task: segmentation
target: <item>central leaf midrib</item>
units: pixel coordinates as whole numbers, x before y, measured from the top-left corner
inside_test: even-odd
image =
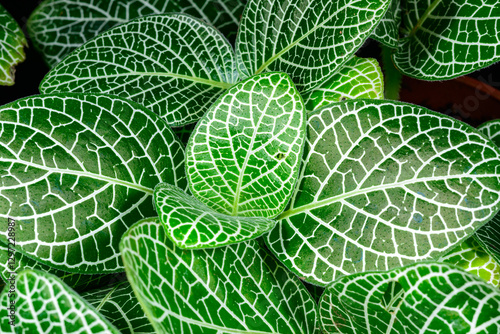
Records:
[[[462,178],[492,177],[498,178],[498,175],[491,175],[487,174],[481,175],[471,175],[469,174],[465,175],[449,175],[445,177],[441,176],[437,177],[432,177],[417,179],[412,179],[396,183],[392,183],[388,184],[369,187],[367,188],[354,190],[349,192],[331,197],[320,201],[314,202],[295,208],[287,210],[277,217],[276,220],[282,220],[295,215],[335,203],[347,198],[363,194],[367,194],[372,192],[405,186],[405,185],[409,184],[432,181],[439,181],[451,179]]]
[[[105,75],[100,77],[115,77],[135,75],[140,76],[155,76],[168,77],[180,79],[202,84],[219,88],[226,89],[231,88],[232,84],[220,81],[216,81],[208,79],[205,79],[197,77],[179,74],[174,73],[170,72],[145,72],[129,71],[131,72],[109,75]]]
[[[30,167],[36,168],[47,171],[52,173],[67,174],[71,175],[87,177],[103,181],[114,184],[121,185],[126,187],[135,189],[148,194],[153,195],[153,189],[134,183],[94,173],[86,171],[78,171],[74,170],[49,167],[37,164],[24,161],[5,159],[0,159],[1,162],[7,162],[23,164]]]

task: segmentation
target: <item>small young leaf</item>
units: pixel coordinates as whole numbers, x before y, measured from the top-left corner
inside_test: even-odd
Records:
[[[476,276],[444,263],[420,263],[386,272],[370,272],[341,277],[327,288],[320,302],[320,319],[323,329],[328,333],[360,334],[368,333],[408,334],[431,333],[500,333],[500,290],[488,284]]]
[[[155,202],[159,218],[166,230],[167,236],[179,247],[187,249],[206,248],[212,248],[240,242],[256,238],[269,231],[275,226],[276,222],[271,219],[260,217],[238,217],[222,214],[215,211],[205,205],[194,197],[187,194],[177,187],[166,183],[156,186],[154,194]]]
[[[500,265],[492,256],[488,254],[474,238],[469,238],[456,247],[449,253],[442,257],[439,261],[448,263],[459,267],[482,278],[487,282],[495,286],[500,286]]]
[[[29,46],[21,29],[17,23],[0,3],[0,86],[3,85],[10,86],[14,84],[15,71],[14,66],[24,61],[26,56],[23,48]]]
[[[385,15],[381,20],[379,24],[370,37],[387,46],[395,49],[398,45],[399,36],[399,32],[401,24],[401,7],[400,0],[392,0],[388,10]]]
[[[169,14],[141,17],[109,30],[83,45],[72,53],[47,74],[39,87],[42,93],[65,92],[107,93],[123,97],[137,102],[157,113],[172,126],[181,126],[197,121],[222,92],[238,80],[232,47],[224,37],[214,28],[193,17],[181,14]]]
[[[18,328],[23,333],[51,334],[58,333],[62,334],[71,333],[92,334],[96,333],[107,334],[119,334],[118,330],[91,306],[88,302],[83,299],[56,277],[41,271],[33,270],[25,270],[17,275],[15,293],[13,300],[9,295],[10,284],[0,295],[0,332],[5,333],[19,333]],[[11,320],[9,306],[15,300],[15,308],[14,312],[16,332],[9,322]]]
[[[15,274],[20,272],[25,269],[33,269],[43,271],[56,276],[67,285],[77,291],[84,291],[89,289],[107,285],[120,279],[122,274],[89,275],[87,274],[71,273],[56,269],[28,257],[19,252],[13,251],[13,246],[6,246],[0,242],[0,277],[4,282],[8,282]]]
[[[498,0],[485,0],[479,1],[465,0],[449,1],[433,0],[407,0],[402,2],[403,20],[403,26],[406,31],[407,36],[401,39],[397,51],[392,57],[396,66],[404,75],[424,80],[438,80],[449,79],[467,74],[496,62],[500,60],[500,26],[498,22],[500,15],[500,8]]]
[[[127,282],[122,282],[106,288],[89,291],[81,294],[81,297],[88,301],[90,304],[123,334],[146,333],[155,333],[153,328],[133,291],[131,285]]]
[[[123,271],[118,245],[121,236],[130,225],[140,219],[155,215],[152,199],[154,187],[161,182],[175,184],[185,189],[187,185],[184,172],[184,151],[183,147],[166,123],[155,114],[135,103],[112,96],[75,94],[65,94],[28,97],[0,107],[0,220],[0,237],[5,244],[10,234],[8,221],[15,220],[15,233],[16,249],[50,266],[67,271],[87,274]]]
[[[126,22],[137,17],[153,14],[162,14],[170,12],[176,12],[189,14],[201,19],[217,28],[228,37],[232,37],[236,33],[240,17],[244,8],[244,1],[239,0],[107,0],[45,0],[32,12],[27,25],[29,34],[35,46],[42,54],[47,64],[52,67],[61,61],[66,55],[92,38],[115,26]]]
[[[311,114],[308,121],[308,135],[299,182],[286,211],[279,216],[277,225],[268,235],[268,246],[287,267],[309,282],[321,285],[328,284],[340,275],[370,270],[385,270],[430,258],[438,258],[469,236],[496,213],[500,207],[500,150],[475,129],[463,123],[421,107],[391,101],[373,100],[352,100],[327,107]]]
[[[377,60],[370,58],[363,58],[353,57],[343,66],[339,72],[316,88],[308,93],[303,94],[306,110],[311,111],[325,106],[332,103],[350,99],[364,98],[379,99],[384,98],[383,76]]]
[[[279,71],[289,74],[300,91],[307,91],[313,89],[336,73],[352,56],[368,37],[384,15],[391,0],[311,0],[301,1],[297,0],[285,1],[250,0],[247,5],[243,14],[236,42],[236,49],[239,72],[245,77],[267,71]]]
[[[316,304],[300,281],[283,267],[255,240],[215,249],[188,251],[175,247],[165,234],[165,230],[156,219],[146,219],[130,228],[121,241],[120,246],[128,277],[133,288],[146,313],[157,333],[247,333],[251,334],[278,333],[318,333]]]
[[[191,136],[186,149],[186,168],[191,192],[200,200],[218,212],[235,216],[274,217],[284,209],[290,197],[296,182],[305,138],[305,113],[302,99],[289,77],[282,73],[268,73],[252,77],[234,86],[219,98],[200,121]]]

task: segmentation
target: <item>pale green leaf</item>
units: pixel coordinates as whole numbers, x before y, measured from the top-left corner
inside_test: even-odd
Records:
[[[400,39],[399,47],[393,57],[396,66],[404,75],[425,80],[438,80],[449,79],[464,75],[489,65],[500,60],[500,2],[496,0],[461,0],[453,1],[431,0],[406,0],[402,2],[403,20],[402,24],[405,30],[406,37]]]
[[[160,220],[165,227],[167,236],[179,247],[187,249],[206,248],[212,248],[240,242],[256,238],[269,231],[275,226],[275,221],[269,218],[257,217],[245,217],[231,216],[219,213],[213,210],[198,200],[194,197],[187,194],[177,187],[166,183],[158,185],[155,189],[154,197],[157,210]]]
[[[15,72],[14,67],[25,60],[26,56],[25,55],[24,47],[28,46],[26,39],[20,27],[11,15],[10,15],[0,3],[0,86],[3,85],[9,86],[14,84]]]
[[[382,19],[379,24],[370,37],[385,45],[389,47],[396,48],[398,45],[400,25],[401,25],[401,0],[392,0],[388,10],[385,15]]]
[[[155,215],[152,197],[154,187],[161,182],[166,182],[186,188],[183,147],[166,123],[155,114],[135,103],[115,97],[99,95],[66,94],[58,95],[35,96],[16,101],[0,108],[0,218],[3,222],[0,226],[1,239],[6,244],[8,236],[8,217],[16,221],[15,240],[17,250],[53,267],[67,271],[87,274],[122,271],[123,267],[118,249],[120,237],[130,225],[143,218]]]
[[[283,73],[267,73],[252,77],[232,87],[213,105],[197,125],[188,143],[186,150],[186,169],[191,192],[201,201],[220,213],[236,216],[247,216],[274,217],[284,209],[291,195],[296,182],[305,138],[306,115],[301,97],[289,77]]]
[[[500,209],[500,150],[474,128],[453,119],[417,106],[392,101],[374,100],[351,100],[327,107],[311,114],[308,121],[308,134],[299,182],[287,210],[278,217],[279,221],[267,238],[269,247],[288,268],[310,282],[320,285],[328,284],[341,275],[371,270],[385,270],[423,260],[440,257],[490,219]]]
[[[449,253],[444,256],[440,259],[441,262],[445,262],[459,267],[482,278],[489,283],[495,286],[500,286],[500,264],[489,254],[488,254],[474,238],[469,238],[456,247]]]
[[[5,333],[14,333],[13,327],[9,324],[9,307],[14,301],[15,305],[15,321],[16,333],[59,334],[73,333],[78,334],[92,334],[96,333],[109,334],[119,334],[118,330],[110,323],[89,304],[55,276],[36,270],[25,270],[18,274],[15,283],[15,296],[11,297],[9,293],[10,285],[0,293],[0,332]]]
[[[341,69],[338,73],[315,89],[303,95],[306,110],[311,111],[329,104],[349,99],[365,98],[380,99],[384,97],[383,76],[377,60],[370,58],[365,58],[352,57]]]
[[[270,333],[317,333],[317,307],[313,299],[298,279],[283,267],[255,240],[214,249],[189,251],[176,248],[166,235],[164,229],[156,219],[148,219],[140,222],[129,229],[120,243],[128,278],[140,302],[157,333],[202,333],[206,334],[239,333],[259,334]]]
[[[197,121],[224,90],[232,86],[237,80],[237,73],[232,47],[224,37],[214,28],[191,16],[180,14],[169,14],[147,16],[130,21],[107,31],[77,49],[50,71],[39,86],[42,93],[63,92],[105,93],[120,96],[137,102],[158,114],[172,126],[180,126]]]
[[[176,12],[189,14],[201,19],[214,26],[227,36],[232,38],[236,33],[239,20],[244,8],[244,1],[240,0],[45,0],[32,13],[27,24],[29,34],[35,46],[40,52],[49,66],[53,67],[72,51],[94,37],[118,24],[124,23],[137,17],[154,14],[161,14],[171,12]]]
[[[101,314],[123,334],[135,334],[156,333],[140,305],[138,300],[133,291],[131,285],[127,282],[120,282],[114,286],[88,291],[80,295]]]
[[[443,334],[500,333],[500,290],[488,284],[476,276],[444,263],[420,263],[386,272],[370,272],[341,277],[328,287],[320,302],[320,317],[322,326],[327,333],[360,334],[370,333],[385,334],[405,334],[438,333]]]
[[[389,5],[390,0],[300,0],[280,1],[250,0],[247,5],[243,14],[236,42],[236,50],[239,72],[246,77],[266,71],[278,71],[288,73],[301,92],[313,89],[337,72],[352,56],[370,35],[384,15]]]
[[[49,266],[28,257],[20,252],[16,252],[12,244],[6,246],[0,242],[0,278],[5,282],[13,277],[17,273],[25,269],[34,269],[46,272],[54,275],[58,277],[66,284],[77,291],[83,291],[88,289],[106,285],[119,279],[121,274],[93,275],[75,273],[71,273],[49,267]]]

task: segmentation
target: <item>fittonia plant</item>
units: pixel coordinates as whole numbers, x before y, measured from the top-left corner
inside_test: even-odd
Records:
[[[498,332],[500,289],[498,212],[500,208],[500,122],[489,122],[478,129],[424,108],[383,98],[383,80],[377,60],[355,57],[356,52],[370,36],[380,41],[402,73],[427,80],[443,80],[468,73],[499,60],[499,4],[495,1],[392,1],[387,0],[289,1],[150,1],[49,0],[42,2],[29,19],[28,30],[35,46],[52,68],[40,85],[41,94],[0,106],[0,215],[5,223],[0,225],[1,277],[9,283],[0,296],[2,332],[65,333],[341,333]],[[11,327],[8,306],[15,301],[17,328]],[[8,71],[16,62],[1,53]],[[190,136],[185,147],[174,132]],[[12,280],[17,282],[17,295],[9,296]],[[15,253],[8,243],[15,233]],[[304,284],[319,297],[319,306]],[[5,35],[19,37],[19,29]],[[6,14],[1,22],[13,22]],[[226,37],[236,40],[234,49]]]

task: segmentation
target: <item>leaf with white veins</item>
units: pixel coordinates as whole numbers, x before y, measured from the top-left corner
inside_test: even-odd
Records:
[[[5,244],[8,237],[8,217],[16,221],[16,249],[50,266],[70,272],[97,273],[123,271],[118,245],[121,236],[130,225],[143,218],[155,215],[152,199],[154,187],[161,182],[176,184],[185,190],[187,186],[184,171],[184,148],[165,122],[152,112],[135,103],[112,96],[75,94],[64,94],[28,97],[0,107],[0,218],[4,223],[0,224],[0,237]]]
[[[388,10],[385,15],[382,19],[379,24],[370,37],[385,45],[389,47],[396,48],[398,45],[400,25],[401,25],[401,0],[392,0]]]
[[[286,270],[255,240],[214,249],[186,251],[175,247],[165,234],[164,228],[154,219],[148,219],[140,222],[129,229],[122,239],[120,246],[129,280],[140,302],[157,333],[202,333],[206,334],[229,333],[247,333],[251,334],[280,333],[300,334],[319,333],[317,321],[317,305],[297,277]]]
[[[296,183],[305,137],[306,116],[302,99],[289,77],[283,73],[267,73],[252,77],[234,86],[221,96],[198,123],[189,140],[186,150],[186,169],[191,192],[201,201],[218,212],[233,216],[274,217],[284,209]]]
[[[341,275],[371,270],[385,270],[423,260],[440,257],[490,219],[500,209],[500,151],[478,131],[463,123],[421,107],[398,102],[378,100],[352,100],[329,106],[311,114],[308,121],[308,132],[302,169],[298,185],[286,211],[279,216],[277,225],[268,235],[268,246],[288,268],[311,283],[326,285]]]
[[[310,92],[303,94],[306,110],[311,111],[325,106],[329,104],[349,99],[369,98],[374,99],[381,99],[384,97],[383,76],[379,65],[376,59],[353,57],[341,68],[339,72],[332,77]]]
[[[47,74],[39,86],[42,93],[68,92],[104,93],[120,96],[137,102],[158,114],[172,126],[180,126],[196,122],[223,91],[232,86],[238,80],[233,49],[227,40],[213,27],[199,20],[185,14],[168,14],[142,17],[113,28],[101,34],[74,51]]]
[[[154,197],[159,219],[165,227],[168,237],[179,247],[187,249],[208,248],[212,248],[240,242],[256,238],[269,231],[275,226],[276,222],[272,219],[260,217],[246,217],[230,216],[216,212],[194,197],[187,194],[177,187],[165,183],[159,185],[155,188]]]
[[[439,80],[450,79],[467,74],[487,66],[500,60],[500,2],[496,0],[456,0],[452,1],[432,0],[404,0],[402,4],[402,25],[405,30],[406,37],[400,39],[399,45],[393,56],[394,64],[404,74],[411,77],[424,80]]]
[[[326,333],[361,334],[369,333],[402,334],[437,333],[445,334],[500,333],[500,290],[488,284],[476,276],[444,263],[420,263],[386,272],[370,272],[341,277],[327,288],[319,303],[321,324]]]
[[[26,57],[24,49],[28,44],[24,35],[24,34],[19,26],[12,16],[0,5],[0,85],[10,86],[14,84],[15,71],[14,66],[24,61]]]
[[[268,71],[278,71],[288,73],[301,92],[313,89],[337,72],[352,56],[370,35],[384,15],[389,5],[390,0],[296,0],[284,1],[250,0],[244,10],[236,42],[236,51],[239,71],[245,77]]]
[[[28,32],[35,46],[41,53],[47,64],[52,67],[61,61],[66,55],[92,38],[119,24],[124,23],[137,17],[154,14],[162,14],[170,12],[178,12],[192,15],[203,20],[208,23],[213,25],[228,37],[235,36],[241,14],[244,8],[244,2],[240,0],[45,0],[33,11],[27,23]]]
[[[494,286],[500,286],[500,264],[489,254],[488,254],[474,238],[469,238],[457,246],[449,253],[439,259],[439,261],[454,265],[461,268],[470,273],[475,274]]]
[[[55,276],[36,270],[25,270],[18,274],[16,281],[15,300],[15,319],[16,333],[59,334],[67,334],[71,333],[80,334],[119,334],[117,329],[88,303]],[[4,289],[0,295],[0,332],[5,333],[15,333],[9,322],[9,306],[11,302],[8,289]]]

